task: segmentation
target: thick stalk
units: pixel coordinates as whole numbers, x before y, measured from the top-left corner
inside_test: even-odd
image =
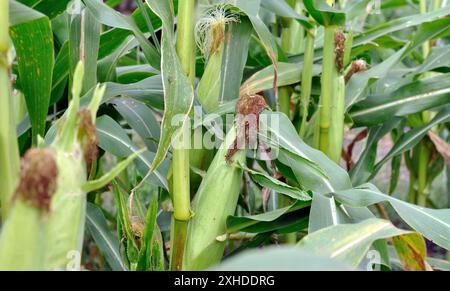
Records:
[[[19,155],[15,128],[14,111],[12,105],[9,72],[10,65],[8,60],[9,38],[9,1],[1,0],[0,3],[0,105],[0,181],[0,200],[3,220],[5,220],[10,207],[11,198],[16,186],[19,168]]]
[[[291,18],[282,18],[281,21],[282,27],[283,27],[281,35],[281,46],[284,52],[288,54],[297,54],[303,52],[304,38],[304,29],[298,22]],[[290,86],[280,88],[279,93],[279,110],[284,113],[289,117],[291,117],[290,110],[290,99],[292,92],[292,90]],[[296,0],[288,0],[287,2],[296,12],[301,13],[301,5],[300,1]]]
[[[335,89],[336,82],[334,81],[337,76],[337,72],[335,64],[335,36],[336,26],[330,26],[325,28],[323,55],[323,66],[321,82],[321,94],[319,112],[319,150],[329,156],[329,136],[332,99],[336,91]]]
[[[427,186],[428,172],[427,174],[428,169],[428,165],[430,160],[430,151],[427,145],[427,139],[423,139],[417,147],[418,153],[418,157],[417,182],[417,204],[421,206],[426,207],[427,199],[428,195]]]
[[[186,73],[194,84],[195,78],[195,56],[193,60],[193,56],[195,55],[196,46],[195,39],[195,18],[196,0],[184,0],[178,2],[178,15],[177,38],[176,47],[179,58],[184,69]]]
[[[301,79],[301,112],[302,120],[299,134],[301,138],[304,138],[306,130],[307,125],[308,111],[310,100],[312,84],[312,72],[314,57],[314,45],[316,32],[316,28],[314,27],[307,31],[306,45],[304,52],[304,61],[302,74]]]
[[[183,221],[177,220],[173,217],[172,222],[171,237],[172,243],[170,263],[170,269],[176,271],[181,271],[182,269],[184,249],[186,242],[188,226],[188,221]]]
[[[416,147],[418,152],[418,156],[417,183],[417,204],[426,207],[427,192],[426,194],[427,175],[428,165],[430,157],[430,152],[424,139]],[[422,46],[422,50],[423,58],[425,59],[428,57],[431,47],[430,41],[425,41]],[[427,0],[420,0],[420,13],[423,14],[427,13]],[[428,123],[430,119],[430,115],[428,111],[424,111],[422,114],[422,120],[424,124]],[[424,78],[430,77],[429,73],[425,73]]]
[[[417,200],[417,192],[415,187],[416,181],[416,173],[415,169],[414,164],[412,161],[416,156],[416,148],[412,151],[408,151],[404,154],[404,158],[406,166],[409,172],[409,186],[407,199],[409,203],[414,204],[416,204]],[[412,152],[412,156],[411,158],[411,153]]]
[[[290,98],[292,90],[289,86],[287,86],[279,88],[279,111],[284,113],[285,114],[290,118],[291,118],[290,109]]]
[[[416,204],[416,198],[415,181],[416,181],[415,176],[414,174],[410,173],[409,181],[408,198],[408,202],[412,204]]]
[[[281,46],[284,52],[290,54],[302,53],[304,42],[304,29],[299,23],[291,18],[287,19],[282,19],[283,28],[281,38]],[[280,87],[279,94],[279,110],[284,113],[291,119],[291,95],[293,90],[290,86]],[[280,208],[289,206],[293,202],[290,198],[284,195],[279,195],[278,200],[279,206]],[[283,236],[285,242],[292,244],[296,243],[296,233],[290,233]],[[288,0],[288,4],[298,12],[301,13],[301,3],[297,0]]]
[[[304,41],[304,34],[305,32],[303,26],[295,20],[291,18],[283,18],[282,20],[283,28],[281,38],[281,45],[284,52],[291,54],[298,54],[303,51]],[[297,13],[302,14],[302,5],[301,1],[297,0],[287,0],[288,3]]]
[[[184,251],[185,241],[188,223],[191,215],[190,208],[190,179],[189,156],[189,148],[184,146],[177,149],[174,148],[172,165],[173,175],[173,194],[174,216],[174,222],[172,225],[171,252],[170,265],[172,270],[181,270],[182,259]],[[176,49],[182,65],[186,73],[194,84],[195,79],[195,37],[194,33],[195,25],[195,16],[196,0],[185,0],[178,3],[178,15],[177,38]],[[183,144],[189,139],[190,133],[186,128],[181,128],[180,142]],[[183,126],[188,127],[187,123]]]
[[[190,179],[189,156],[189,143],[188,141],[190,136],[189,127],[185,126],[183,131],[180,135],[180,148],[174,148],[174,152],[172,160],[173,166],[172,170],[174,179],[173,188],[173,196],[174,216],[176,220],[184,221],[188,221],[190,217]]]
[[[330,142],[329,149],[329,158],[338,163],[340,162],[343,143],[344,127],[345,101],[345,78],[341,74],[335,81],[336,83],[337,93],[335,97],[332,101],[331,119],[331,123],[329,135]]]

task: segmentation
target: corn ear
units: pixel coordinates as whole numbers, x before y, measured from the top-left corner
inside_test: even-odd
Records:
[[[0,271],[9,271],[42,270],[44,260],[42,251],[44,246],[44,225],[43,218],[37,209],[22,201],[18,201],[11,210],[7,220],[3,226],[0,238]]]
[[[223,6],[220,5],[207,11],[205,16],[196,24],[197,36],[197,43],[205,58],[206,62],[206,68],[197,88],[197,96],[199,101],[208,111],[212,111],[219,106],[219,98],[221,87],[221,81],[222,65],[225,37],[226,24],[237,21],[237,17],[227,11]],[[195,168],[206,171],[213,157],[212,151],[205,149],[198,149],[195,146],[190,152],[190,165]],[[194,172],[191,176],[191,191],[195,192],[198,188],[202,178]]]
[[[57,183],[58,170],[53,150],[43,149],[32,149],[27,152],[22,160],[20,175],[20,182],[12,199],[12,206],[9,217],[6,221],[0,237],[0,270],[38,270],[42,269],[44,265],[45,235],[45,228],[49,216],[51,199],[55,192]]]
[[[245,164],[245,150],[239,150],[233,157],[234,163],[227,162],[226,156],[228,150],[233,144],[237,136],[236,127],[233,127],[227,135],[221,148],[217,153],[212,163],[209,168],[206,176],[202,182],[193,203],[193,207],[194,215],[189,224],[187,241],[183,264],[183,269],[188,270],[202,270],[217,264],[220,260],[223,254],[225,246],[225,242],[220,242],[215,239],[226,231],[226,218],[234,213],[237,203],[241,187],[242,175],[242,169],[232,164],[235,163]]]
[[[46,224],[45,235],[45,261],[44,268],[47,270],[63,270],[72,258],[68,257],[71,252],[81,254],[84,234],[84,230],[86,211],[86,194],[82,189],[82,185],[86,183],[87,178],[86,167],[83,157],[81,148],[78,144],[73,148],[74,152],[68,152],[57,150],[56,157],[59,172],[57,182],[58,188],[52,200],[51,207],[51,213]]]
[[[222,43],[219,48],[217,52],[210,57],[206,66],[204,74],[198,85],[197,92],[198,98],[202,105],[209,111],[211,111],[217,108],[219,104],[219,97],[221,86],[221,73],[223,54],[223,50],[224,44]]]
[[[3,53],[2,54],[7,52],[9,47],[9,34],[8,30],[9,24],[9,1],[5,1],[4,0],[0,1],[0,53]]]
[[[9,1],[2,0],[0,3],[0,175],[1,179],[0,186],[0,199],[2,219],[6,220],[10,207],[10,201],[17,183],[17,174],[19,170],[19,159],[20,159],[17,142],[16,131],[16,124],[14,117],[13,98],[11,98],[10,81],[10,77],[9,73],[10,67],[10,60],[8,56],[9,44]]]
[[[95,181],[87,182],[89,164],[97,158],[97,140],[95,128],[95,117],[104,92],[105,86],[98,86],[88,108],[79,109],[79,96],[82,88],[83,72],[83,64],[79,63],[75,71],[71,101],[64,119],[59,120],[61,130],[57,135],[53,143],[46,149],[41,148],[29,150],[22,160],[21,179],[12,202],[11,215],[6,221],[0,237],[0,269],[10,270],[62,270],[67,269],[76,270],[80,268],[86,212],[86,196],[87,192],[103,187],[116,176],[137,157],[139,151],[119,164],[103,177]]]

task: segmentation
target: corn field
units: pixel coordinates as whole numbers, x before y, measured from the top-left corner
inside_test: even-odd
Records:
[[[444,0],[133,0],[0,0],[0,270],[227,271],[329,270],[406,271],[450,270],[450,2]]]

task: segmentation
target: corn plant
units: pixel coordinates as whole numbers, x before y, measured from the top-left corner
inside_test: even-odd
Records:
[[[50,0],[32,3],[28,1],[0,0],[0,270],[97,270],[146,271],[249,270],[449,270],[448,255],[450,248],[450,205],[448,200],[450,95],[449,58],[450,7],[446,0],[396,1],[371,1],[289,0],[163,0],[102,1],[98,0]]]

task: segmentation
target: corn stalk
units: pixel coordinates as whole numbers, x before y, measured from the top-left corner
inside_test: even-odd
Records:
[[[297,54],[303,52],[304,40],[304,29],[298,22],[291,18],[281,18],[282,31],[281,36],[281,46],[284,52],[291,54]],[[279,110],[284,113],[289,117],[291,117],[290,105],[291,101],[291,96],[293,92],[292,88],[290,86],[286,86],[279,89]],[[286,2],[297,12],[302,13],[301,5],[300,1],[294,0],[290,0]]]
[[[182,148],[174,149],[172,160],[173,186],[173,197],[174,213],[171,246],[171,252],[170,265],[172,270],[180,270],[181,268],[187,229],[188,222],[191,216],[190,197],[190,183],[189,148],[185,146],[190,137],[189,126],[186,122],[183,129],[182,127],[179,139]],[[176,47],[178,55],[185,72],[190,78],[193,84],[195,77],[195,28],[195,18],[196,0],[187,0],[185,1],[179,1],[178,14],[178,27]]]
[[[312,80],[312,71],[314,59],[314,45],[316,33],[316,27],[309,28],[306,33],[306,42],[304,52],[304,61],[301,79],[301,98],[300,100],[301,110],[300,110],[302,118],[299,133],[300,137],[303,138],[305,137],[308,119],[308,109],[310,101],[311,96]]]
[[[427,185],[428,175],[428,167],[431,156],[430,142],[426,136],[415,148],[414,150],[417,154],[418,158],[418,163],[416,171],[417,175],[416,177],[417,179],[417,197],[412,199],[416,200],[416,203],[421,206],[426,207],[427,203],[428,193]],[[428,56],[431,48],[431,43],[429,40],[422,43],[422,55],[425,60]],[[428,1],[424,0],[420,0],[419,3],[420,9],[420,13],[423,14],[427,13],[427,8]],[[424,125],[430,121],[430,112],[426,111],[421,112],[421,118]],[[430,73],[425,73],[424,78],[430,77]],[[435,2],[433,7],[437,6]],[[415,181],[411,177],[410,180]]]
[[[291,18],[282,18],[281,23],[283,28],[281,36],[281,46],[284,52],[291,54],[296,54],[301,53],[304,49],[304,36],[305,32],[302,26],[298,22]],[[279,110],[291,118],[291,96],[293,92],[293,88],[290,86],[284,86],[279,89]],[[292,203],[292,200],[288,197],[280,194],[279,199],[279,208],[286,207]],[[297,13],[302,13],[302,6],[299,0],[289,0],[288,3]],[[291,233],[284,236],[285,241],[289,243],[296,243],[296,233]],[[312,62],[310,68],[312,71]],[[312,74],[311,70],[308,74]],[[307,71],[307,68],[303,69]]]
[[[330,157],[330,132],[332,101],[337,91],[337,80],[338,76],[335,64],[336,55],[335,48],[335,34],[338,28],[337,26],[332,25],[325,27],[324,37],[323,58],[321,85],[321,95],[319,107],[319,125],[316,134],[318,138],[318,148]]]

